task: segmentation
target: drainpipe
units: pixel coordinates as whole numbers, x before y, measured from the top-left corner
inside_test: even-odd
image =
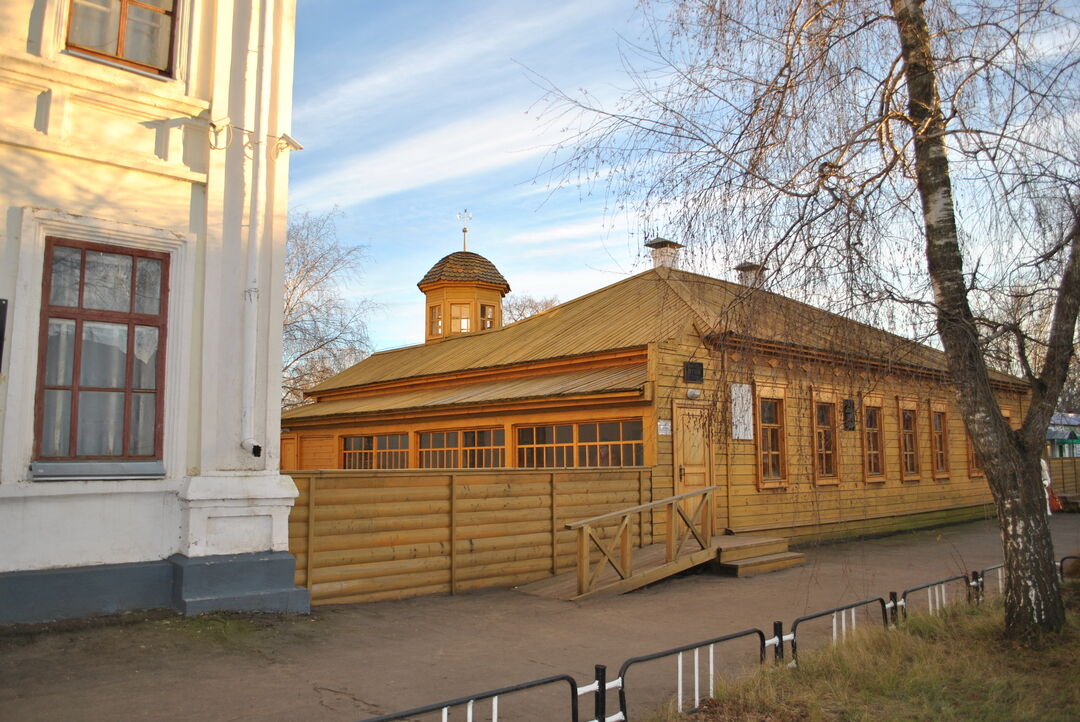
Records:
[[[265,165],[269,158],[267,139],[269,120],[272,71],[273,34],[271,13],[273,0],[263,0],[259,4],[259,23],[257,40],[256,106],[256,124],[253,130],[252,175],[249,215],[243,321],[243,360],[241,426],[242,448],[256,457],[262,457],[262,447],[255,436],[255,394],[257,367],[260,281],[259,276],[261,243],[267,191],[267,174]]]

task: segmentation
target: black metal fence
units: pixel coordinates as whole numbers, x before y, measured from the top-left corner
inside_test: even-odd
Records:
[[[581,698],[591,698],[592,715],[588,722],[624,722],[629,719],[628,689],[635,686],[629,682],[631,670],[639,665],[671,657],[675,657],[675,712],[691,711],[714,694],[717,675],[717,648],[741,640],[754,639],[758,664],[765,664],[771,647],[774,663],[785,661],[785,646],[790,645],[792,667],[798,663],[799,628],[811,622],[831,618],[831,643],[842,642],[857,629],[857,612],[862,611],[864,621],[887,628],[894,626],[913,611],[938,614],[948,605],[961,599],[977,605],[985,599],[989,574],[991,592],[1002,593],[1004,568],[1000,564],[962,574],[907,588],[900,593],[890,592],[887,597],[874,597],[801,616],[794,619],[787,634],[781,621],[773,622],[771,636],[757,627],[628,659],[620,667],[616,679],[608,680],[605,665],[594,666],[594,680],[582,687],[571,675],[556,675],[367,719],[362,722],[389,722],[412,719],[437,712],[442,722],[461,719],[450,715],[452,709],[462,708],[465,722],[481,719],[499,722],[499,699],[515,693],[539,688],[567,685],[568,708],[563,712],[556,710],[532,710],[536,717],[548,720],[566,719],[579,722]],[[607,715],[609,693],[617,690],[618,710]],[[1059,574],[1063,574],[1067,560],[1080,561],[1080,556],[1069,555],[1058,561]],[[486,713],[481,710],[483,701],[489,703]],[[923,591],[927,602],[921,603]]]

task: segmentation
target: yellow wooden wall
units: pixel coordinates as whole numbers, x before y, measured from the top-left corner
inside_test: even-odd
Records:
[[[1074,458],[1057,458],[1047,459],[1054,490],[1057,494],[1080,494],[1080,457]]]
[[[717,497],[717,525],[738,532],[778,532],[794,537],[806,535],[822,536],[824,530],[841,527],[851,534],[905,528],[890,520],[910,514],[910,526],[921,526],[957,516],[955,510],[967,509],[979,516],[991,498],[984,476],[969,473],[969,443],[950,389],[931,380],[896,373],[883,374],[869,369],[766,354],[707,352],[696,333],[657,346],[656,417],[671,420],[673,401],[686,401],[688,388],[701,389],[703,402],[712,405],[712,433],[715,462],[714,483],[723,487]],[[734,383],[780,386],[784,389],[787,478],[783,488],[764,488],[758,479],[756,441],[731,439],[729,386]],[[845,432],[841,411],[837,409],[839,470],[836,480],[815,480],[812,469],[813,437],[811,414],[814,395],[856,400],[857,429]],[[862,400],[868,393],[878,396],[882,406],[886,474],[884,481],[868,482],[863,473]],[[899,397],[916,402],[920,475],[917,480],[902,480],[899,471]],[[939,477],[932,472],[930,422],[932,404],[946,411],[949,474]],[[657,498],[670,494],[673,487],[673,437],[659,436],[653,479]],[[705,384],[690,384],[682,380],[684,360],[702,361],[705,365]],[[1016,426],[1021,417],[1021,396],[1004,394],[999,398]]]
[[[297,561],[296,584],[309,587],[313,604],[373,601],[486,588],[514,586],[575,568],[575,533],[563,528],[566,523],[651,501],[649,470],[629,469],[452,471],[409,470],[391,471],[289,471],[300,492],[289,518],[289,546]],[[649,517],[633,527],[637,543],[652,541],[652,525]]]

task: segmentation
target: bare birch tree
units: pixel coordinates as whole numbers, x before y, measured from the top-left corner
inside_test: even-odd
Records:
[[[1062,628],[1064,617],[1038,466],[1046,428],[1070,366],[1080,292],[1080,6],[1049,0],[658,0],[644,3],[653,31],[652,42],[625,50],[633,88],[613,104],[552,91],[553,106],[578,136],[552,155],[552,171],[582,180],[612,168],[610,191],[619,202],[637,207],[645,224],[685,243],[699,263],[729,268],[748,259],[771,268],[770,287],[867,320],[885,310],[915,320],[942,346],[967,430],[985,467],[1002,532],[1006,572],[1006,627],[1015,638]],[[987,343],[1007,337],[1031,394],[1019,430],[1012,429],[995,400],[986,362]],[[1002,300],[1017,287],[1035,288],[1049,307],[1047,330],[1037,354]]]
[[[504,323],[512,323],[534,315],[560,304],[557,296],[538,297],[525,294],[512,293],[503,298],[502,309]]]
[[[368,354],[369,346],[365,317],[372,305],[365,299],[348,299],[342,284],[357,276],[364,256],[364,246],[345,246],[337,236],[336,223],[337,211],[321,214],[295,213],[290,216],[287,236],[284,298],[282,396],[283,409],[303,403],[303,391],[363,359]]]

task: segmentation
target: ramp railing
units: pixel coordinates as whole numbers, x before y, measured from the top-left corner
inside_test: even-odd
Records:
[[[577,594],[582,595],[597,590],[599,577],[607,567],[613,569],[620,580],[629,579],[633,575],[632,540],[633,517],[658,508],[664,508],[666,525],[665,546],[665,563],[671,563],[680,557],[692,537],[702,551],[712,546],[713,493],[720,487],[711,486],[697,490],[566,524],[564,528],[577,532]],[[601,524],[614,522],[615,531],[610,540],[605,540],[601,532]],[[593,547],[600,551],[600,556],[595,565],[590,561]],[[689,512],[686,506],[693,506]]]

